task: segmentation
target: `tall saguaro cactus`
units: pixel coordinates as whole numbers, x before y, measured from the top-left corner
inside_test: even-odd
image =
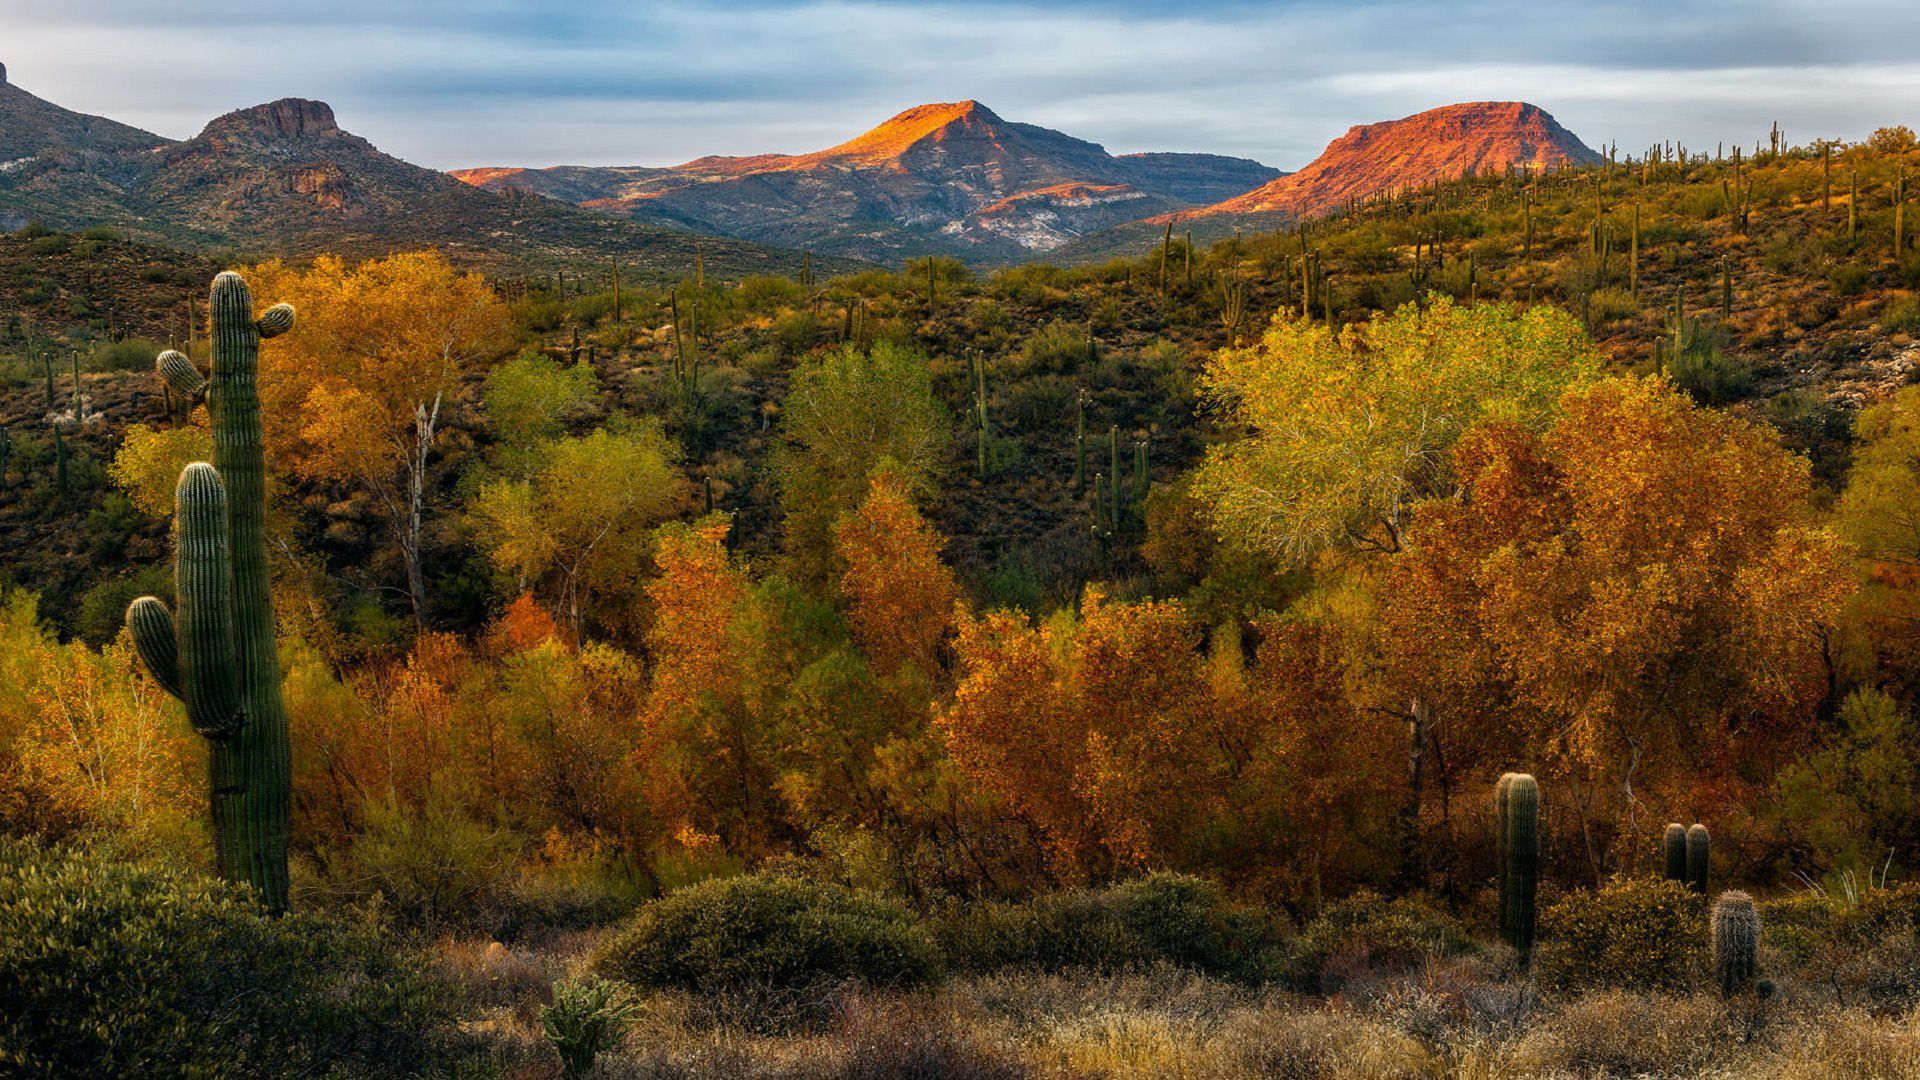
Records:
[[[1690,890],[1697,894],[1705,895],[1709,882],[1710,852],[1710,832],[1704,825],[1697,823],[1689,827],[1686,837],[1686,881]]]
[[[1496,788],[1499,838],[1500,927],[1504,938],[1518,951],[1522,967],[1528,964],[1535,930],[1539,857],[1538,834],[1539,791],[1532,775],[1511,773],[1501,776]]]
[[[140,597],[126,614],[137,650],[154,680],[185,703],[191,723],[210,743],[210,796],[218,869],[224,878],[250,883],[271,911],[284,911],[287,903],[287,848],[290,801],[290,754],[271,604],[265,536],[266,493],[257,376],[259,342],[291,329],[295,311],[282,303],[254,319],[249,287],[239,275],[229,272],[215,278],[210,300],[212,379],[203,379],[187,357],[172,351],[161,354],[156,368],[172,389],[192,400],[205,397],[213,431],[214,462],[188,464],[178,482],[176,518],[176,617],[158,597]]]

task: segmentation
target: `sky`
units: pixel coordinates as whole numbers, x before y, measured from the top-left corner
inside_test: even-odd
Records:
[[[1120,153],[1151,150],[1226,153],[1296,169],[1349,127],[1463,100],[1521,99],[1540,105],[1595,148],[1616,142],[1624,155],[1663,139],[1697,148],[1761,138],[1777,119],[1793,141],[1861,137],[1883,124],[1920,125],[1920,59],[1912,4],[1878,0],[1694,0],[1379,2],[957,0],[943,4],[790,0],[671,4],[600,0],[343,0],[291,3],[254,0],[0,0],[0,57],[13,83],[59,104],[184,139],[221,112],[291,95],[330,101],[341,126],[410,161],[438,168],[488,165],[673,164],[708,154],[802,152],[835,144],[916,103],[978,99],[1004,118],[1053,127]]]

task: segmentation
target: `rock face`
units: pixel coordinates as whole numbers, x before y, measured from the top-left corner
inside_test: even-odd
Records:
[[[137,237],[190,249],[239,248],[250,253],[297,255],[325,251],[357,256],[432,246],[477,263],[512,256],[568,261],[616,255],[634,270],[692,265],[697,245],[715,272],[774,272],[799,266],[799,254],[608,217],[543,199],[504,198],[383,153],[365,139],[341,129],[327,103],[291,97],[213,118],[194,138],[178,142],[102,119],[69,112],[8,84],[0,84],[0,224],[35,219],[66,229],[106,223]]]
[[[1005,120],[977,101],[919,105],[842,144],[809,154],[703,158],[667,169],[561,167],[537,170],[497,168],[458,170],[453,176],[491,190],[521,189],[615,214],[668,220],[734,236],[889,261],[902,254],[950,252],[981,259],[1016,258],[1046,251],[1088,232],[1248,190],[1281,174],[1250,160],[1195,154],[1109,155],[1102,147],[1046,128]]]
[[[1308,217],[1340,207],[1349,200],[1463,175],[1528,165],[1538,168],[1598,162],[1601,157],[1539,107],[1522,102],[1479,102],[1450,105],[1398,120],[1352,127],[1306,167],[1243,194],[1177,217],[1197,217],[1239,214],[1279,214],[1295,218]]]

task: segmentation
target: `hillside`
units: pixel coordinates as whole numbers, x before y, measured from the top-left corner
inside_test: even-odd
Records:
[[[701,158],[672,168],[482,168],[459,170],[452,175],[491,191],[524,190],[639,220],[666,221],[767,243],[821,250],[886,262],[905,254],[952,253],[977,261],[1019,259],[1048,251],[1080,235],[1120,223],[1241,193],[1279,175],[1277,171],[1244,159],[1198,154],[1111,155],[1095,144],[1039,126],[1006,121],[977,101],[917,106],[835,147],[807,154]]]
[[[1541,171],[1599,163],[1601,157],[1539,107],[1523,102],[1477,102],[1445,106],[1398,120],[1354,126],[1307,165],[1255,189],[1209,205],[1165,215],[1090,236],[1056,254],[1063,262],[1105,258],[1131,244],[1139,244],[1169,225],[1208,241],[1240,232],[1289,227],[1301,219],[1322,216],[1359,201],[1461,177],[1519,169]]]
[[[1168,254],[1166,295],[1160,292],[1160,235],[1144,238],[1128,257],[1075,270],[1035,265],[977,277],[950,263],[939,264],[936,296],[927,298],[923,265],[907,273],[875,271],[802,288],[765,282],[750,292],[714,284],[699,293],[701,351],[714,359],[714,388],[697,417],[684,416],[670,389],[672,334],[666,293],[630,287],[619,323],[605,294],[523,301],[528,337],[569,358],[577,331],[609,391],[605,407],[668,417],[686,447],[688,472],[713,477],[721,504],[737,512],[742,549],[767,555],[779,549],[780,527],[770,460],[791,365],[853,336],[912,342],[932,354],[937,388],[955,418],[946,477],[930,509],[964,578],[985,595],[1070,597],[1092,572],[1144,573],[1138,531],[1097,546],[1087,534],[1087,491],[1072,482],[1073,398],[1086,391],[1088,430],[1099,436],[1113,426],[1124,448],[1146,440],[1156,486],[1177,479],[1215,436],[1191,389],[1201,363],[1228,338],[1229,289],[1241,289],[1239,333],[1244,337],[1280,307],[1300,308],[1302,237],[1264,231],[1188,252],[1177,235]],[[1850,415],[1906,381],[1920,360],[1920,258],[1891,256],[1893,213],[1886,193],[1899,167],[1920,168],[1920,155],[1896,139],[1837,151],[1824,169],[1812,147],[1748,162],[1694,160],[1569,169],[1524,185],[1517,176],[1482,176],[1445,182],[1308,224],[1312,313],[1349,323],[1436,291],[1464,299],[1552,302],[1584,316],[1603,350],[1620,369],[1650,371],[1656,363],[1699,398],[1775,425],[1789,445],[1810,455],[1820,481],[1832,486],[1846,466]],[[87,294],[90,320],[59,321],[85,265],[76,258],[59,283],[37,286],[42,334],[102,335],[107,292],[150,287],[127,273]],[[986,356],[999,466],[985,479],[976,470],[967,352]],[[0,245],[0,281],[40,274],[29,240]],[[30,425],[43,408],[30,380],[0,404],[0,422]],[[169,284],[147,326],[169,326],[183,294]],[[1854,237],[1847,237],[1846,177],[1857,170],[1861,194]],[[1752,190],[1744,217],[1724,200],[1736,174]],[[1674,360],[1672,308],[1678,298],[1687,311],[1683,349]],[[1636,204],[1641,224],[1637,271],[1630,253]],[[102,437],[140,416],[114,416]]]
[[[364,255],[433,246],[470,265],[548,268],[603,264],[617,257],[631,273],[664,277],[688,273],[698,256],[719,277],[798,269],[801,255],[739,240],[696,236],[683,229],[616,220],[547,200],[495,195],[383,153],[370,142],[339,127],[328,104],[287,98],[217,117],[192,139],[175,143],[61,110],[13,86],[0,86],[0,119],[18,115],[34,121],[20,128],[0,127],[16,152],[0,175],[0,221],[17,228],[29,219],[70,230],[105,224],[136,238],[192,250],[238,252],[250,257],[331,253]],[[822,271],[854,264],[823,264]]]

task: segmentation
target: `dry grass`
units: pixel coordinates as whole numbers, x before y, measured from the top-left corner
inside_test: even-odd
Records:
[[[1237,986],[1166,966],[1129,974],[1003,973],[956,980],[933,992],[897,993],[845,989],[826,1004],[821,1022],[800,1033],[772,1036],[728,1020],[725,1007],[683,993],[640,994],[638,1016],[618,1052],[603,1057],[597,1075],[608,1078],[789,1080],[1157,1078],[1172,1080],[1370,1080],[1671,1077],[1920,1080],[1920,1013],[1889,1015],[1839,1007],[1785,991],[1775,1001],[1726,1004],[1713,995],[1638,995],[1612,989],[1562,1001],[1543,1001],[1497,957],[1431,963],[1417,972],[1327,999]],[[486,1038],[499,1071],[518,1078],[558,1076],[557,1064],[539,1036],[537,1013],[550,981],[575,968],[588,945],[576,938],[528,951],[449,943],[442,966],[471,989],[483,1012],[470,1029]]]

